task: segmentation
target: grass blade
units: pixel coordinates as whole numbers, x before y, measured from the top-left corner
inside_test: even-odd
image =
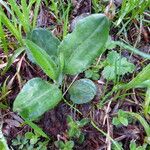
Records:
[[[148,80],[150,80],[150,64],[148,64],[138,75],[127,84],[122,86],[122,88],[127,89],[129,89],[134,88],[139,86],[144,82]]]
[[[145,116],[148,116],[148,114],[150,106],[150,86],[147,90],[145,100],[143,108],[144,106],[144,112]]]
[[[13,55],[12,54],[11,58],[9,58],[7,65],[3,71],[2,74],[3,75],[6,73],[14,61],[26,48],[25,47],[21,47],[16,50],[15,51]]]
[[[114,139],[110,137],[112,136],[108,136],[107,133],[104,132],[104,131],[97,127],[98,126],[94,123],[95,122],[91,120],[91,122],[92,126],[105,136],[112,141],[112,142],[116,147],[117,149],[115,150],[122,150],[118,145],[116,141],[114,140],[112,140]]]
[[[25,122],[27,124],[33,129],[34,129],[34,131],[43,137],[44,137],[48,139],[50,138],[43,132],[43,130],[31,121],[26,119]]]
[[[118,41],[114,41],[114,45],[115,44],[119,46],[132,52],[136,54],[141,56],[146,59],[150,59],[150,54],[145,54],[147,53],[142,52],[135,48],[122,42]]]
[[[37,0],[35,5],[34,12],[33,25],[33,30],[36,26],[36,25],[38,14],[39,9],[41,1],[42,0]]]
[[[24,18],[29,27],[27,28],[30,28],[30,18],[29,20],[30,14],[28,13],[30,13],[28,8],[27,5],[26,0],[21,0],[22,10]],[[30,31],[30,29],[26,30],[29,31]]]
[[[142,125],[143,126],[148,137],[150,137],[150,127],[146,120],[140,115],[136,113],[132,112],[125,111],[127,114],[133,116],[131,117],[138,119],[136,120],[140,120],[139,121]]]
[[[29,24],[28,25],[28,20],[26,20],[26,18],[25,14],[22,13],[19,7],[16,2],[17,1],[11,0],[9,0],[10,6],[11,4],[11,9],[14,11],[21,23],[24,29],[24,30],[26,33],[30,31]]]
[[[1,16],[0,19],[0,34],[1,32],[0,37],[0,43],[1,43],[4,50],[4,52],[7,56],[8,54],[8,48],[7,39],[6,41],[5,35],[2,24],[1,20]]]
[[[2,0],[0,0],[0,4],[5,7],[6,11],[7,10],[12,16],[13,14],[12,10],[8,7],[7,3]]]
[[[10,21],[5,14],[1,11],[0,10],[0,15],[2,18],[2,22],[10,31],[21,44],[23,44],[22,36],[21,35],[19,31],[18,32],[18,28],[17,30],[16,28]]]

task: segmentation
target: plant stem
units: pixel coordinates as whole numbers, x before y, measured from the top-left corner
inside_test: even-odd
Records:
[[[138,49],[135,48],[130,45],[128,45],[122,42],[118,41],[114,41],[115,44],[119,46],[124,48],[125,49],[129,50],[134,53],[139,55],[146,59],[150,59],[150,54],[147,54],[143,52],[138,50]]]
[[[97,126],[94,122],[94,121],[91,120],[91,122],[92,126],[105,136],[110,140],[111,140],[114,145],[116,146],[117,150],[122,150],[118,145],[115,140],[112,140],[114,139],[110,137],[112,136],[108,136],[107,133],[106,133]]]

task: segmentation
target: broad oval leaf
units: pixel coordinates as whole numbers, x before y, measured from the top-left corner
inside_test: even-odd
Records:
[[[60,101],[62,97],[62,93],[61,92],[56,85],[50,84],[46,81],[44,81],[40,78],[35,78],[30,80],[24,85],[24,86],[21,91],[18,95],[14,102],[13,107],[13,111],[17,112],[25,119],[29,119],[32,121],[37,119],[47,111],[50,109],[54,108]]]
[[[35,43],[37,45],[44,50],[51,56],[57,56],[57,49],[60,43],[59,39],[54,36],[53,35],[50,30],[39,28],[37,28],[33,30],[32,31],[28,36],[28,39]]]
[[[63,53],[65,60],[65,62],[64,73],[74,75],[83,71],[87,69],[87,68],[94,60],[94,59],[105,51],[105,45],[107,41],[108,37],[109,29],[109,22],[106,16],[102,14],[94,14],[80,20],[77,24],[74,30],[70,35],[69,33],[61,43],[58,49],[59,53]]]
[[[31,41],[29,40],[25,40],[26,45],[32,56],[35,60],[36,62],[48,76],[54,80],[56,80],[57,79],[59,70],[56,63],[53,60],[45,51],[46,50],[44,50],[37,45]]]
[[[93,99],[96,94],[97,88],[96,86],[91,80],[87,79],[82,79],[75,81],[69,90],[70,98],[73,102],[77,104],[81,104],[89,102]]]

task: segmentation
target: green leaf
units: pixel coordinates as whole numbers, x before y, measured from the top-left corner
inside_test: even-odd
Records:
[[[33,145],[37,143],[39,139],[36,137],[32,137],[34,138],[30,139],[30,144],[34,144]]]
[[[54,80],[56,80],[58,77],[58,72],[59,70],[56,64],[52,59],[45,51],[46,50],[44,50],[32,42],[28,40],[25,40],[26,44],[27,47],[29,51],[35,60],[36,62],[48,76]]]
[[[25,123],[29,125],[34,131],[35,132],[39,134],[39,135],[48,139],[50,138],[44,133],[44,132],[41,128],[34,123],[28,119],[25,119]]]
[[[64,73],[74,75],[82,72],[87,69],[94,60],[97,57],[105,51],[105,45],[107,41],[108,37],[109,29],[109,22],[106,16],[102,14],[94,14],[79,20],[74,30],[70,35],[69,33],[61,43],[58,49],[59,49],[59,53],[61,53],[64,55],[65,61]]]
[[[9,30],[15,37],[20,43],[21,44],[23,44],[22,37],[22,36],[19,31],[19,30],[15,28],[14,24],[11,23],[11,22],[7,17],[4,12],[0,11],[0,15],[2,18],[2,22]]]
[[[16,49],[12,56],[8,59],[8,61],[7,65],[4,69],[2,73],[3,76],[8,70],[14,61],[25,49],[25,47],[21,47],[17,49]]]
[[[5,55],[8,55],[8,41],[7,41],[5,32],[3,26],[2,22],[2,18],[0,15],[0,34],[1,32],[0,37],[0,43],[1,47],[3,50]],[[0,10],[1,12],[1,7]]]
[[[126,111],[124,111],[120,109],[119,109],[118,113],[118,117],[122,117],[127,118],[129,116],[124,112]]]
[[[125,126],[129,125],[128,124],[128,118],[126,117],[128,117],[126,113],[124,111],[120,110],[118,112],[118,119],[122,125],[123,124]]]
[[[79,126],[82,127],[86,125],[90,122],[90,119],[86,118],[84,118],[80,121],[79,122]]]
[[[131,141],[130,144],[130,150],[136,150],[136,145],[135,141]]]
[[[127,126],[128,124],[128,119],[129,119],[127,114],[125,114],[127,113],[122,110],[119,110],[118,113],[118,117],[114,117],[112,121],[112,124],[116,126],[123,126],[121,125]]]
[[[125,57],[121,58],[120,54],[119,54],[115,51],[110,51],[107,56],[107,59],[105,60],[106,66],[103,71],[102,73],[105,79],[106,78],[108,80],[115,80],[117,76],[118,74],[118,76],[123,75],[127,73],[132,73],[135,67],[134,64],[131,63],[127,61],[127,59]]]
[[[50,109],[54,108],[60,101],[62,97],[62,93],[61,92],[56,85],[49,84],[48,82],[44,81],[40,78],[36,78],[29,80],[24,86],[21,91],[18,95],[14,102],[13,106],[13,110],[17,112],[25,119],[35,120],[37,119],[47,111]]]
[[[85,77],[88,78],[92,78],[93,74],[93,72],[90,68],[89,70],[86,70],[85,73]]]
[[[34,133],[30,132],[26,132],[25,134],[25,138],[28,139],[30,139],[34,137],[35,136]]]
[[[141,146],[140,146],[135,150],[146,150],[146,148]]]
[[[73,118],[69,115],[67,117],[67,123],[69,123],[74,122]]]
[[[5,110],[9,108],[9,107],[1,102],[0,103],[0,109],[4,109]]]
[[[33,28],[35,28],[37,23],[39,10],[40,8],[41,3],[42,5],[41,1],[43,0],[36,0],[35,2],[34,11],[33,24]]]
[[[9,148],[6,140],[2,132],[2,129],[0,124],[0,149],[3,150],[9,150]]]
[[[108,80],[114,80],[116,77],[115,71],[115,67],[114,66],[110,67],[112,66],[106,66],[102,72],[103,77]]]
[[[145,96],[144,107],[143,105],[144,109],[144,112],[146,116],[148,116],[150,105],[150,86],[149,86],[146,92],[146,98]]]
[[[124,125],[125,126],[129,125],[128,124],[128,119],[123,117],[119,117],[118,120],[119,118],[120,123]]]
[[[87,70],[85,72],[85,77],[87,78],[91,78],[93,80],[98,80],[100,76],[98,72],[99,70],[94,69],[96,70],[93,69],[95,68]]]
[[[112,121],[112,124],[116,126],[119,126],[121,124],[118,118],[116,117],[114,117]]]
[[[146,59],[150,59],[150,54],[145,53],[139,50],[134,47],[133,47],[130,45],[128,45],[122,42],[118,41],[112,41],[113,44],[115,45],[115,44],[121,47],[122,48],[123,48],[132,52],[140,56],[141,56]]]
[[[109,51],[108,55],[107,56],[107,62],[109,65],[117,63],[115,62],[119,60],[120,60],[120,54],[115,51]]]
[[[115,48],[116,46],[117,45],[113,42],[112,41],[110,36],[109,35],[107,42],[106,43],[106,47],[105,45],[106,49],[107,49],[111,50]]]
[[[68,141],[66,142],[66,146],[67,146],[69,150],[73,148],[74,146],[74,142],[72,141]]]
[[[57,49],[60,43],[60,41],[55,37],[54,37],[50,31],[46,29],[38,28],[36,29],[35,29],[29,34],[28,39],[30,40],[37,45],[42,49],[46,51],[48,55],[49,54],[51,56],[57,56]]]
[[[96,94],[97,88],[96,86],[91,80],[87,79],[82,79],[75,81],[69,90],[70,98],[73,102],[77,104],[81,104],[89,102],[93,99]]]
[[[148,64],[140,73],[127,84],[121,87],[124,88],[129,89],[137,87],[141,85],[142,84],[144,84],[142,83],[148,80],[150,80],[150,64]],[[145,85],[147,85],[146,83]]]
[[[143,88],[148,87],[146,88],[150,87],[150,80],[147,80],[143,82],[139,85],[136,87]]]
[[[85,138],[84,134],[82,133],[81,133],[78,140],[80,145],[81,144],[84,142]]]
[[[18,5],[17,4],[15,0],[9,0],[9,2],[11,6],[11,8],[15,13],[18,19],[19,23],[23,26],[24,30],[26,33],[30,31],[30,26],[29,15],[25,13],[23,12],[25,11],[21,12],[20,8],[22,8]],[[27,7],[26,10],[28,10]]]
[[[148,137],[150,137],[150,127],[146,120],[140,115],[137,113],[125,111],[126,114],[132,116],[132,117],[137,119],[141,124],[143,126]]]
[[[112,143],[112,150],[123,150],[123,144],[120,142],[114,141],[114,143]]]

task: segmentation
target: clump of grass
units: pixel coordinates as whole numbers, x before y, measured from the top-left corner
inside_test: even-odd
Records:
[[[0,3],[3,7],[4,8],[0,7],[0,14],[1,18],[0,30],[4,29],[5,26],[9,31],[17,40],[20,45],[23,45],[23,35],[29,33],[32,29],[36,27],[36,23],[38,14],[39,7],[41,3],[41,0],[32,0],[27,4],[26,0],[21,0],[21,1],[20,5],[15,2],[17,1],[13,0],[9,0],[9,6],[5,1],[1,0]],[[30,12],[32,8],[32,6],[36,6],[34,8],[34,16],[31,21],[30,16]],[[10,17],[7,16],[4,11],[8,11],[10,15]],[[4,41],[4,31],[1,37],[1,38]],[[6,43],[7,42],[2,42],[4,43],[2,44]],[[6,44],[4,45],[6,48]],[[5,10],[4,9],[5,7]]]
[[[123,19],[125,19],[126,16],[128,20],[133,19],[135,18],[139,15],[143,13],[150,5],[150,1],[148,0],[123,0],[122,3],[121,8],[119,12],[119,19],[117,20],[117,24],[116,24],[117,26],[121,23]],[[127,16],[131,17],[130,18],[130,19],[128,17]]]

